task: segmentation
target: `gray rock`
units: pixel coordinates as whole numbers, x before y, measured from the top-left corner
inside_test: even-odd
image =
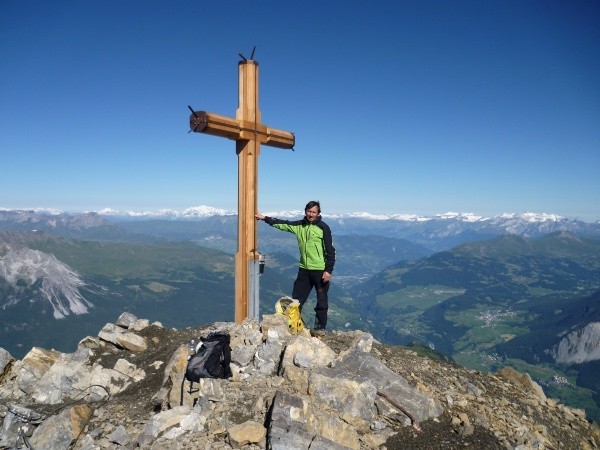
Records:
[[[197,388],[199,396],[212,399],[224,399],[225,388],[229,383],[226,379],[201,378],[198,383],[194,384],[195,388]]]
[[[92,409],[86,405],[77,405],[63,410],[60,414],[51,417],[44,421],[35,431],[30,439],[31,446],[37,449],[68,450],[71,445],[80,435],[92,415]]]
[[[231,348],[234,349],[240,346],[257,346],[261,344],[263,340],[263,337],[260,324],[255,320],[247,317],[240,326],[235,327],[230,329],[231,339]]]
[[[95,337],[88,336],[84,338],[78,343],[78,347],[82,347],[87,348],[92,350],[96,350],[101,348],[106,344],[98,338],[96,337]]]
[[[100,450],[100,447],[96,445],[93,437],[87,434],[84,435],[84,436],[80,438],[77,442],[78,447],[78,450]]]
[[[303,450],[308,449],[313,439],[313,434],[308,432],[307,421],[305,413],[307,406],[304,400],[300,397],[291,395],[278,391],[274,398],[270,424],[269,425],[268,436],[269,448],[273,450]]]
[[[127,446],[131,441],[131,436],[127,432],[123,425],[119,425],[113,432],[109,434],[107,438],[108,438],[109,442],[117,444],[121,446]]]
[[[258,345],[239,345],[232,349],[231,356],[231,361],[237,365],[242,368],[248,366],[253,360],[255,354],[258,349]]]
[[[121,314],[115,323],[118,326],[122,328],[127,329],[137,321],[138,319],[134,314],[127,312]]]
[[[180,427],[185,431],[190,431],[196,433],[200,433],[205,431],[207,422],[210,415],[210,403],[206,397],[200,397],[190,414],[181,420]]]
[[[367,380],[359,382],[352,379],[346,374],[340,375],[340,372],[331,370],[313,373],[309,377],[309,386],[308,391],[310,395],[314,397],[317,402],[323,402],[333,409],[369,421],[373,419],[376,413],[375,406],[375,400],[377,396],[377,389],[372,382]]]
[[[288,321],[286,317],[282,315],[264,315],[261,325],[261,328],[263,336],[263,340],[267,340],[269,331],[273,331],[277,332],[279,336],[290,336],[289,329]]]
[[[2,377],[8,369],[14,360],[14,359],[10,353],[6,350],[5,349],[0,347],[0,378],[3,378]]]
[[[481,395],[486,391],[482,389],[481,389],[472,383],[470,382],[466,382],[464,386],[467,392],[477,397]]]
[[[410,386],[406,380],[397,374],[371,355],[362,351],[358,346],[342,355],[335,362],[333,367],[321,368],[314,371],[313,376],[321,375],[332,380],[350,380],[356,383],[367,383],[372,384],[375,390],[386,394],[407,410],[420,422],[430,418],[439,416],[443,410],[437,402]],[[319,391],[317,380],[323,378],[315,378],[315,385],[311,389]],[[351,410],[356,411],[357,404],[353,402]]]
[[[129,329],[135,332],[138,332],[143,330],[149,327],[151,325],[150,324],[149,320],[145,319],[139,319],[132,323],[129,327]]]
[[[124,360],[120,360],[116,364],[117,370],[104,368],[98,364],[90,366],[90,350],[84,347],[80,347],[73,353],[60,355],[49,370],[48,369],[31,389],[31,397],[38,403],[56,404],[76,399],[85,399],[92,402],[100,400],[116,394],[127,388],[131,384],[144,378],[144,372]]]
[[[147,349],[147,343],[144,337],[139,336],[132,332],[123,329],[113,324],[106,324],[99,333],[98,337],[103,340],[111,343],[119,347],[135,352],[143,351]]]
[[[312,369],[329,365],[336,357],[336,353],[324,343],[318,339],[313,338],[300,335],[296,337],[286,346],[281,366],[280,372],[283,374],[287,368],[293,365],[305,369]]]
[[[121,358],[114,364],[116,365],[112,368],[116,371],[133,379],[134,382],[138,382],[144,379],[146,375],[144,370],[138,368],[133,364],[130,363],[126,360]]]
[[[168,429],[178,425],[191,411],[191,407],[185,406],[178,406],[170,410],[161,412],[153,416],[147,423],[138,439],[139,446],[143,448],[149,446],[155,439],[161,435]]]
[[[359,438],[354,426],[342,420],[332,411],[324,411],[300,396],[294,396],[277,390],[273,403],[268,441],[273,449],[303,449],[312,448],[313,444],[319,446],[314,448],[352,449],[360,449]]]
[[[153,397],[154,404],[164,410],[174,406],[183,405],[193,406],[194,399],[189,390],[190,383],[184,379],[189,351],[187,345],[183,344],[172,354],[165,367],[163,379],[161,387]]]
[[[20,427],[27,425],[28,429],[26,435],[29,437],[33,431],[46,417],[42,414],[31,409],[18,405],[10,405],[1,409],[4,417],[0,431],[0,448],[12,448],[16,443],[20,433]],[[20,444],[24,444],[22,441]]]
[[[56,361],[60,355],[60,352],[33,347],[28,354],[24,357],[20,366],[17,381],[18,388],[27,394],[31,394],[34,390],[37,383]]]
[[[31,394],[33,399],[40,403],[56,404],[68,399],[72,399],[81,396],[82,389],[87,388],[90,384],[89,380],[90,368],[90,350],[81,346],[74,353],[66,354],[61,354],[55,359],[54,363],[40,378],[32,390]]]
[[[290,336],[287,330],[283,331],[279,328],[272,328],[267,333],[266,341],[258,350],[255,355],[253,362],[255,367],[259,373],[268,376],[276,374],[281,358],[284,347],[285,338]]]

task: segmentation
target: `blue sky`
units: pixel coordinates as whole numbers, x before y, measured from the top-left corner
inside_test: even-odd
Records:
[[[491,216],[507,212],[545,212],[591,221],[600,220],[600,2],[594,1],[260,1],[33,1],[1,0],[0,5],[0,208],[53,208],[66,211],[183,209],[200,205],[237,209],[237,158],[232,140],[188,132],[189,106],[234,118],[238,99],[237,84],[239,52],[248,56],[256,45],[255,59],[259,62],[259,103],[263,124],[296,133],[295,152],[262,146],[259,162],[259,208],[264,211],[301,209],[308,200],[320,199],[325,213],[353,212],[431,214],[453,211]]]

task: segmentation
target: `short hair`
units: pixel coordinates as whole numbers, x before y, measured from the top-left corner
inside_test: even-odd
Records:
[[[305,208],[305,212],[309,209],[314,208],[312,207],[317,206],[319,215],[321,212],[320,202],[318,201],[310,201],[306,204]]]

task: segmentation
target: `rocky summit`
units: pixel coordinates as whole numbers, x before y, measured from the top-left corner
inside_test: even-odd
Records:
[[[216,323],[204,328],[172,330],[124,312],[114,324],[106,324],[96,337],[85,337],[72,354],[34,347],[21,361],[0,348],[0,449],[105,449],[429,449],[592,449],[600,446],[600,431],[586,420],[584,412],[550,400],[529,376],[506,368],[492,375],[462,368],[445,359],[407,348],[381,345],[365,332],[330,332],[314,338],[308,331],[291,335],[285,316],[265,315],[260,323],[248,319],[242,324]],[[231,377],[227,379],[204,378],[193,384],[184,379],[191,339],[197,340],[215,330],[228,332],[231,338]]]

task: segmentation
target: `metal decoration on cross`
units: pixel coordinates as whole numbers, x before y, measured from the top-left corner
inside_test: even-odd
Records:
[[[258,184],[258,160],[261,144],[284,149],[294,149],[295,137],[293,133],[271,128],[261,123],[261,117],[258,105],[258,62],[253,59],[255,50],[254,48],[249,59],[240,54],[241,60],[238,65],[239,81],[239,102],[235,118],[226,117],[204,111],[196,111],[190,107],[190,131],[224,137],[236,141],[236,152],[238,156],[238,246],[235,261],[235,322],[239,324],[247,317],[258,319],[259,311],[259,270],[260,262],[264,262],[258,250],[257,222],[255,216],[257,212]]]

